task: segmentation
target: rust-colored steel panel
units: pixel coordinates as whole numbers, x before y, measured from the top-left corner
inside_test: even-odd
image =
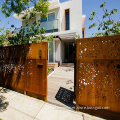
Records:
[[[45,60],[40,60],[42,61],[38,60],[27,60],[27,62],[25,64],[26,70],[25,68],[26,80],[25,91],[33,92],[34,93],[39,94],[46,95],[46,94],[47,90],[46,92],[47,86],[47,81],[46,77],[47,75],[46,71],[47,65]],[[43,67],[41,68],[38,67],[39,62],[40,63],[43,64]]]
[[[77,57],[76,64],[76,104],[81,105],[93,107],[99,107],[103,108],[107,107],[110,108],[106,110],[110,111],[120,113],[120,35],[114,35],[116,36],[97,37],[93,38],[89,38],[77,39],[76,48],[76,59]]]
[[[46,97],[47,95],[47,43],[43,42],[44,43],[36,43],[21,45],[5,47],[0,47],[0,85],[4,87],[10,88],[12,89],[25,91],[33,93]]]

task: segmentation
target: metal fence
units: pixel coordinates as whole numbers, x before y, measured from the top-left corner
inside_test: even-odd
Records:
[[[89,108],[93,109],[96,107],[99,109],[103,109],[109,111],[120,113],[120,35],[117,35],[113,36],[99,37],[89,38],[77,39],[76,46],[76,103],[79,110],[80,106],[80,105],[87,106],[89,110]]]
[[[42,96],[45,101],[48,99],[46,99],[47,95],[47,43],[43,42],[44,43],[34,43],[30,44],[18,45],[6,47],[0,47],[0,86],[1,86],[12,89],[18,91],[18,90],[23,92],[25,91],[29,94],[33,93],[38,95]]]

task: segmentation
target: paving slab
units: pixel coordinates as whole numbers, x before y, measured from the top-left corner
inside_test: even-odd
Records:
[[[92,116],[88,114],[85,113],[72,111],[65,108],[56,106],[51,104],[45,103],[41,110],[40,111],[37,115],[36,118],[39,120],[105,120],[103,119],[98,117]]]
[[[79,114],[77,114],[73,112],[66,109],[64,109],[60,107],[46,103],[45,104],[37,115],[36,118],[40,120],[83,120],[83,117]]]
[[[22,95],[21,96],[19,95],[17,96],[12,100],[10,101],[9,106],[16,109],[17,110],[18,110],[24,113],[33,117],[37,116],[36,115],[42,107],[44,104],[44,102],[36,99],[37,100],[33,99],[32,99],[26,96]]]
[[[2,112],[0,112],[0,118],[2,118],[2,120],[33,120],[34,118],[23,113],[13,108],[9,107],[8,107],[6,111]]]
[[[65,79],[63,78],[69,79],[73,79],[74,81],[74,68],[69,67],[71,66],[67,67],[59,66],[61,67],[57,68],[58,69],[54,71],[54,72],[50,77],[58,78],[62,78]],[[72,64],[73,66],[75,65],[73,64]]]
[[[16,97],[16,96],[15,92],[5,88],[0,91],[0,96],[4,96],[5,99],[3,100],[9,102],[10,101]]]

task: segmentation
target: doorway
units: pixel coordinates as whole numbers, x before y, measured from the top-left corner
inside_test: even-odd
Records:
[[[75,59],[75,48],[74,43],[65,43],[65,49],[64,47],[65,51],[65,61],[64,59],[65,63],[74,63]]]

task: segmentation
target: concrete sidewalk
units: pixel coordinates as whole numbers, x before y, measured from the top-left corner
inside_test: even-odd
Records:
[[[82,113],[83,112],[77,112],[62,108],[45,102],[40,100],[35,99],[13,91],[12,90],[4,89],[3,90],[0,86],[0,117],[3,120],[103,120],[97,117],[94,117],[90,115]],[[83,118],[84,115],[84,119]]]

